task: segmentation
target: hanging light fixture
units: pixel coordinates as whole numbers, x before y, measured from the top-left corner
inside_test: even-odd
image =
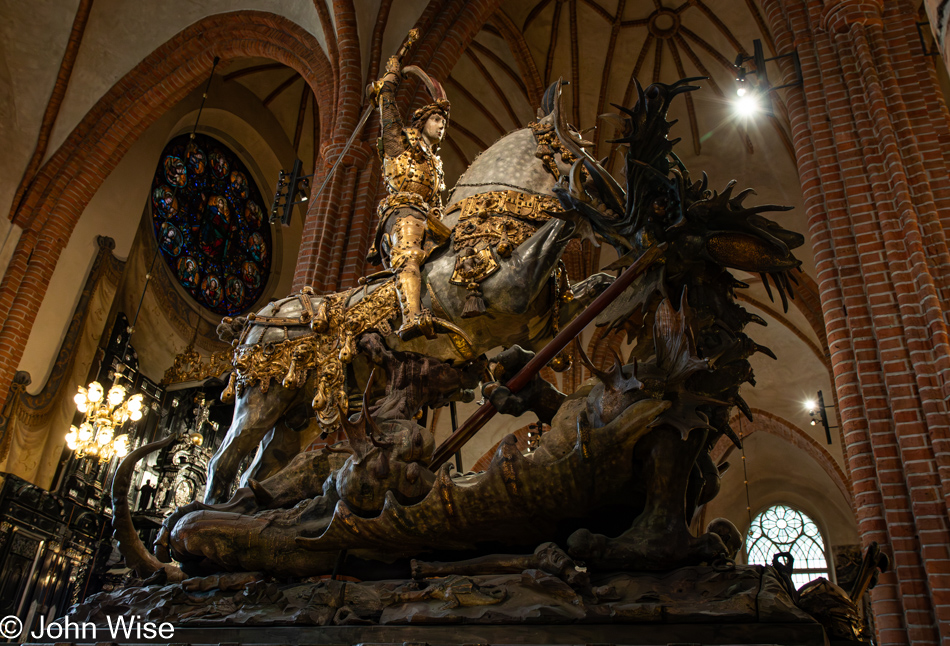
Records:
[[[108,462],[114,457],[123,458],[129,453],[130,443],[128,434],[124,433],[117,435],[129,421],[136,422],[143,418],[143,394],[139,393],[126,398],[132,385],[132,378],[124,372],[130,368],[125,363],[134,328],[139,316],[159,252],[156,248],[145,277],[145,282],[136,313],[127,331],[128,335],[115,371],[115,381],[106,393],[99,381],[94,381],[86,387],[79,386],[74,400],[78,411],[85,415],[80,426],[72,425],[65,437],[68,448],[76,452],[78,458],[98,458],[100,463]],[[220,58],[215,56],[191,135],[194,139],[215,70]]]
[[[140,392],[126,399],[128,389],[120,383],[121,377],[129,378],[117,371],[115,384],[106,392],[101,384],[95,381],[84,387],[80,386],[74,400],[79,412],[85,414],[80,426],[72,425],[65,438],[68,446],[80,458],[97,458],[101,462],[108,462],[114,457],[123,458],[129,453],[129,436],[124,433],[117,435],[128,421],[139,421],[143,416],[143,396]]]

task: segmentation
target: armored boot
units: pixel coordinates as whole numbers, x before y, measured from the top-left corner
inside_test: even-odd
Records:
[[[396,287],[400,300],[403,322],[397,333],[402,340],[407,341],[422,335],[430,339],[436,338],[431,312],[421,306],[422,289],[420,267],[424,259],[423,245],[426,225],[425,220],[413,215],[406,215],[397,218],[392,234],[392,250],[390,256],[391,265],[396,272]]]

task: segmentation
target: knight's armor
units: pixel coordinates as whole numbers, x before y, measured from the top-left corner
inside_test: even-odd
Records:
[[[387,196],[381,201],[378,208],[379,222],[374,244],[368,260],[381,262],[396,273],[396,285],[403,317],[399,335],[405,340],[423,334],[430,338],[434,337],[431,313],[421,306],[421,281],[420,266],[434,246],[447,238],[445,227],[441,225],[442,209],[441,193],[445,190],[441,160],[436,152],[427,145],[420,128],[404,126],[394,99],[395,83],[385,82],[378,85],[377,99],[381,117],[382,133],[380,145]],[[417,111],[414,123],[419,122],[423,129],[430,114],[440,113],[446,116],[448,106],[437,102]],[[382,241],[388,227],[388,240]]]

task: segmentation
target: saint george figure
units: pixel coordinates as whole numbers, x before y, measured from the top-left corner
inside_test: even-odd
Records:
[[[380,154],[383,160],[383,173],[388,194],[378,207],[379,221],[375,242],[367,258],[372,262],[381,262],[396,273],[396,287],[400,300],[403,322],[397,333],[405,341],[422,335],[434,339],[436,326],[443,327],[421,303],[422,287],[420,268],[426,257],[436,246],[447,240],[450,232],[441,222],[442,212],[443,171],[438,152],[448,121],[450,106],[441,87],[433,81],[426,83],[435,101],[414,112],[410,126],[405,128],[395,102],[395,94],[401,77],[398,60],[393,56],[387,64],[387,73],[374,85],[381,118]]]

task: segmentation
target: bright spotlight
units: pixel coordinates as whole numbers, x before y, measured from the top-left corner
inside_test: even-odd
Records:
[[[752,94],[747,94],[740,96],[734,105],[736,113],[740,116],[745,117],[749,117],[753,116],[759,112],[761,108],[758,97]]]
[[[812,400],[806,400],[804,403],[805,409],[808,411],[813,411],[817,409],[817,405],[816,401]]]
[[[737,89],[737,94],[740,98],[741,97],[745,96],[747,92],[746,88],[742,87],[741,87]]]

